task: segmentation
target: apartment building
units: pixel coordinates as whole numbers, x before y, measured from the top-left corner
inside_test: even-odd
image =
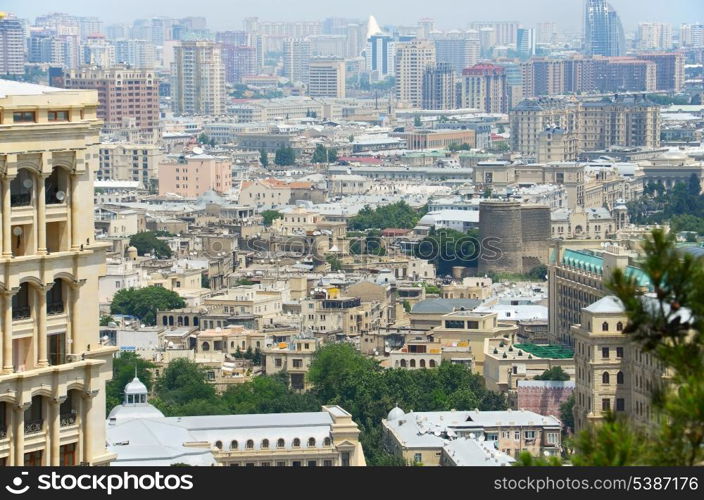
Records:
[[[311,52],[311,46],[310,41],[302,39],[288,39],[283,42],[283,71],[282,75],[287,78],[292,82],[301,82],[307,86],[309,79]]]
[[[425,466],[437,466],[442,465],[443,448],[448,442],[455,443],[462,439],[475,440],[490,443],[499,454],[482,454],[478,463],[471,465],[505,465],[511,462],[503,456],[516,457],[525,450],[534,456],[559,456],[561,451],[560,422],[556,417],[544,416],[528,411],[471,411],[405,412],[398,407],[391,410],[387,418],[382,420],[382,440],[384,448],[389,452],[404,459],[409,464],[421,464]]]
[[[477,65],[464,69],[462,75],[462,89],[461,96],[462,108],[472,108],[487,113],[508,113],[508,95],[507,78],[503,67],[490,64],[477,64]]]
[[[289,375],[291,388],[298,391],[302,391],[310,388],[311,384],[307,379],[307,375],[315,353],[321,344],[320,340],[311,336],[293,337],[289,342],[279,342],[265,348],[262,350],[264,373],[268,375],[272,375],[283,372]]]
[[[628,319],[621,301],[612,295],[607,295],[582,309],[579,324],[571,326],[571,335],[574,340],[576,378],[574,415],[576,432],[603,419],[606,413],[626,414],[637,424],[652,424],[655,416],[652,406],[652,393],[663,385],[663,378],[667,376],[666,368],[649,353],[643,352],[638,344],[632,341],[624,332]]]
[[[228,193],[232,187],[232,176],[230,158],[202,154],[194,154],[186,156],[170,156],[160,162],[158,168],[159,194],[173,193],[188,198],[196,198],[209,191],[214,191],[218,193]]]
[[[456,90],[456,81],[454,69],[450,63],[436,63],[435,67],[430,67],[426,69],[423,75],[422,90],[422,108],[429,110],[439,110],[454,109],[457,107]]]
[[[395,96],[397,101],[410,107],[421,108],[423,101],[423,78],[427,69],[434,67],[436,62],[435,45],[430,40],[413,40],[413,41],[396,44],[396,51],[394,63],[395,75]]]
[[[174,114],[181,115],[199,114],[215,116],[224,114],[225,108],[225,72],[220,49],[214,42],[204,41],[183,41],[174,47],[174,62],[172,92],[172,103]]]
[[[98,112],[98,118],[103,120],[103,130],[107,133],[114,132],[128,128],[135,128],[148,135],[153,133],[159,129],[160,112],[159,107],[159,82],[155,71],[147,69],[137,69],[124,66],[97,68],[93,67],[67,71],[65,75],[64,86],[70,89],[97,89],[99,103]]]
[[[312,97],[322,97],[345,98],[346,71],[344,59],[338,58],[316,58],[310,59],[309,65],[309,77],[307,94]]]
[[[2,334],[0,390],[0,462],[4,465],[105,465],[115,458],[105,447],[105,383],[111,378],[113,349],[101,344],[98,331],[98,277],[105,273],[105,246],[94,240],[92,178],[97,165],[97,147],[101,122],[97,116],[98,100],[95,92],[66,90],[0,79],[0,129],[3,139],[0,149],[0,168],[2,184],[2,284]]]
[[[24,75],[25,51],[25,36],[23,24],[20,20],[13,16],[2,12],[0,15],[0,75]]]
[[[152,144],[118,143],[104,143],[100,145],[99,156],[99,166],[96,176],[98,180],[132,181],[138,182],[142,189],[152,189],[158,180],[158,166],[162,158],[162,152],[160,148]]]

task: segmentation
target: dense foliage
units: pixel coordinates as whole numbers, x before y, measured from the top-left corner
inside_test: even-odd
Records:
[[[283,147],[275,150],[275,156],[274,163],[278,166],[288,166],[295,165],[296,157],[295,151],[290,147]]]
[[[135,233],[130,239],[130,245],[135,247],[137,249],[138,255],[143,256],[146,254],[155,255],[160,258],[168,258],[172,256],[172,252],[168,245],[165,241],[158,239],[158,236],[165,236],[169,233],[164,233],[152,231]]]
[[[690,231],[703,232],[704,226],[702,222],[704,215],[704,196],[702,196],[699,180],[696,175],[692,174],[687,183],[682,182],[669,189],[660,183],[651,183],[646,186],[642,197],[628,204],[628,212],[632,222],[639,224],[660,224],[670,221],[674,230],[679,231]]]
[[[150,369],[154,367],[152,363],[141,358],[134,353],[128,352],[123,352],[113,360],[113,378],[106,385],[106,409],[108,413],[113,408],[123,402],[124,398],[124,388],[136,375],[145,386],[150,389],[153,383]]]
[[[177,309],[185,307],[185,302],[177,293],[158,286],[150,286],[144,288],[136,289],[132,288],[119,290],[114,296],[111,305],[111,314],[117,314],[130,315],[139,318],[141,322],[147,325],[156,325],[156,314],[157,310],[166,310]]]
[[[416,257],[428,260],[435,265],[438,276],[452,275],[452,268],[456,266],[467,267],[476,267],[481,250],[480,243],[477,230],[471,230],[465,233],[450,229],[434,230],[415,247],[414,253]]]
[[[351,218],[348,225],[349,229],[356,230],[398,228],[409,229],[415,227],[418,221],[424,214],[424,210],[415,210],[404,201],[400,201],[389,205],[380,206],[374,209],[368,206],[366,206],[359,211],[357,215]]]
[[[312,163],[331,163],[337,161],[337,150],[332,148],[330,149],[326,148],[323,144],[317,144],[312,157]]]
[[[283,214],[281,212],[274,210],[263,210],[260,214],[263,218],[263,224],[270,227],[275,219],[283,218]]]
[[[534,377],[534,380],[551,381],[566,381],[570,379],[570,376],[560,366],[556,366],[546,370],[541,374]]]

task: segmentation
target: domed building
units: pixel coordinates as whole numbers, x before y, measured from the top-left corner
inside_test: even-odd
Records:
[[[638,162],[645,176],[644,181],[646,185],[650,183],[661,184],[668,188],[674,187],[678,183],[688,183],[693,174],[698,178],[701,186],[704,175],[704,164],[695,160],[684,151],[680,150],[671,150],[662,153],[658,156],[652,159]]]
[[[110,465],[119,466],[166,466],[183,463],[196,466],[231,465],[289,466],[366,466],[362,446],[358,439],[359,429],[349,413],[338,406],[323,406],[321,412],[266,414],[165,417],[162,412],[149,403],[148,388],[136,377],[125,386],[123,403],[112,409],[106,422],[107,449],[118,456]]]

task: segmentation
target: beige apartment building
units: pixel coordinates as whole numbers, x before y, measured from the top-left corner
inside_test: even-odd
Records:
[[[158,180],[158,165],[162,158],[162,152],[159,147],[151,144],[119,143],[104,143],[100,145],[99,158],[99,167],[95,177],[100,180],[137,181],[143,189],[151,189]]]
[[[221,51],[216,43],[208,41],[183,41],[174,47],[174,66],[173,71],[174,79],[172,87],[172,104],[174,113],[178,115],[222,115],[225,110],[225,71],[221,56]]]
[[[312,58],[309,63],[309,68],[308,95],[312,97],[346,98],[346,94],[345,87],[346,81],[345,60],[338,58]]]
[[[97,151],[101,122],[97,116],[98,101],[96,92],[58,89],[37,85],[0,80],[0,176],[2,188],[2,243],[0,288],[2,300],[2,328],[0,356],[0,463],[4,465],[107,465],[114,457],[105,447],[105,383],[111,378],[113,349],[100,344],[98,322],[98,277],[105,272],[105,245],[95,242],[93,223],[93,176],[97,167]]]
[[[508,113],[508,89],[505,71],[503,67],[490,64],[478,64],[463,70],[461,99],[463,108],[473,108],[485,113]]]
[[[639,345],[631,340],[624,332],[628,319],[621,301],[614,296],[608,295],[582,309],[580,323],[571,327],[571,334],[575,341],[575,363],[576,377],[574,414],[576,432],[591,424],[602,420],[606,413],[627,414],[635,423],[644,425],[652,424],[655,416],[652,406],[651,393],[663,385],[663,379],[667,374],[665,367],[650,354],[642,352]]]
[[[430,40],[415,40],[408,42],[396,44],[395,67],[395,95],[398,102],[414,108],[421,108],[423,101],[423,77],[427,69],[435,66],[436,60],[435,44]]]
[[[232,187],[232,177],[230,158],[213,156],[205,154],[184,156],[170,157],[160,162],[158,167],[159,189],[159,195],[173,193],[188,198],[196,198],[209,191],[214,191],[218,193],[228,193]]]
[[[271,375],[283,372],[288,373],[290,380],[291,389],[303,391],[309,388],[310,384],[306,377],[316,351],[321,346],[321,341],[314,337],[296,337],[288,342],[280,342],[265,348],[262,350],[264,374]]]

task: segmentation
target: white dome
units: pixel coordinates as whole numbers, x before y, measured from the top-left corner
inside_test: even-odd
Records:
[[[130,382],[126,385],[124,390],[125,394],[147,394],[147,389],[145,385],[136,377]]]
[[[387,421],[391,421],[400,419],[404,417],[405,413],[402,409],[397,406],[396,406],[388,413],[387,417]]]
[[[686,154],[680,151],[668,151],[663,153],[657,158],[664,160],[671,160],[669,161],[676,160],[685,160],[689,157]]]

